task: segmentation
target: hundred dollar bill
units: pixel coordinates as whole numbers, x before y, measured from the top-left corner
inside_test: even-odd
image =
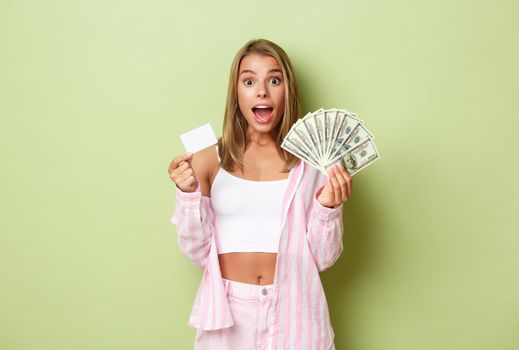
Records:
[[[311,118],[311,112],[310,117],[306,117],[300,120],[294,128],[294,132],[298,134],[301,139],[305,141],[305,144],[309,145],[313,155],[320,165],[325,165],[322,162],[322,158],[318,146],[319,142],[315,124],[313,118]]]
[[[284,147],[285,143],[290,142],[292,146],[298,149],[301,154],[305,157],[311,162],[319,166],[319,161],[313,151],[309,137],[305,134],[305,130],[299,130],[301,134],[299,134],[297,128],[293,127],[286,136],[283,141],[281,147],[286,149],[294,154],[292,150]],[[295,155],[300,156],[296,154]]]
[[[307,147],[303,146],[305,145],[292,143],[295,139],[289,140],[285,139],[285,140],[281,146],[284,149],[293,154],[302,160],[305,161],[322,172],[325,172],[324,168],[319,165],[313,161],[311,155],[304,149]]]
[[[324,108],[319,109],[306,115],[302,120],[305,124],[308,134],[312,135],[312,140],[315,148],[317,152],[317,159],[323,159],[323,154],[322,145],[324,141],[325,136],[324,134],[325,130],[324,119]]]
[[[334,142],[337,138],[345,122],[345,114],[339,110],[335,109],[335,113],[328,113],[329,116],[332,123],[330,139],[329,141],[328,148],[326,155],[327,158],[333,148]]]
[[[357,119],[362,125],[364,122],[363,120],[359,118],[357,114],[349,111],[343,108],[341,109],[337,109],[338,113],[341,113],[345,115],[349,115],[351,117]]]
[[[323,108],[321,108],[314,114],[315,122],[316,126],[319,128],[320,134],[319,145],[319,149],[321,153],[321,158],[325,159],[324,158],[326,153],[326,145],[328,138],[326,124],[325,113]]]
[[[351,148],[351,144],[345,144],[354,129],[359,125],[361,125],[360,120],[348,114],[344,115],[344,116],[339,129],[336,135],[333,140],[330,150],[326,158],[326,165],[331,161],[338,157],[337,156],[342,154],[350,148]]]
[[[367,139],[362,143],[353,148],[347,153],[346,153],[338,160],[341,164],[347,171],[350,176],[352,176],[372,163],[381,157],[372,139]],[[327,172],[331,166],[338,162],[333,163],[325,167]]]
[[[334,162],[336,159],[341,157],[344,153],[348,151],[348,149],[352,148],[368,139],[373,139],[374,137],[362,124],[358,124],[349,135],[339,148],[337,148],[335,153],[330,155],[329,162]]]
[[[330,166],[339,162],[348,170],[351,175],[359,171],[380,157],[374,143],[374,137],[363,124],[362,120],[355,114],[344,109],[322,109],[309,113],[294,123],[282,143],[281,147],[306,162],[326,175]]]
[[[324,112],[325,116],[324,121],[325,119],[325,142],[324,157],[327,158],[332,143],[334,138],[334,132],[338,125],[337,125],[340,120],[337,116],[337,111],[334,107],[333,109],[325,109]]]
[[[298,120],[291,128],[288,134],[286,135],[285,140],[290,140],[296,138],[306,147],[306,151],[310,154],[312,159],[315,163],[319,164],[319,158],[317,149],[314,143],[315,136],[308,132],[308,128],[306,126],[304,122],[304,118]]]

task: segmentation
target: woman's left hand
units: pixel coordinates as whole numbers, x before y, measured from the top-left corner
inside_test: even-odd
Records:
[[[323,188],[317,199],[321,205],[331,208],[335,208],[348,200],[352,193],[352,181],[350,176],[341,164],[339,163],[328,169],[328,176],[326,185]]]

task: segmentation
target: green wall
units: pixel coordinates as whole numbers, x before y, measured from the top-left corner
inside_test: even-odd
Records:
[[[353,196],[345,206],[345,251],[338,263],[322,275],[336,335],[336,348],[351,350],[510,350],[519,348],[519,275],[517,207],[517,108],[519,44],[518,3],[514,1],[374,1],[264,2],[80,1],[0,1],[0,212],[0,350],[40,350],[191,349],[195,330],[186,324],[202,273],[181,254],[177,245],[175,228],[169,220],[174,208],[174,185],[166,175],[170,159],[184,152],[178,134],[209,121],[220,136],[230,63],[236,51],[250,38],[264,37],[280,44],[292,58],[302,91],[304,113],[323,107],[344,107],[358,114],[375,135],[382,158],[353,178]]]

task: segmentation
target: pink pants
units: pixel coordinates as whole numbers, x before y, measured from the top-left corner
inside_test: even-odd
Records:
[[[195,350],[225,350],[229,349],[252,350],[265,349],[272,334],[272,330],[274,321],[274,314],[273,299],[275,294],[273,285],[259,285],[249,284],[223,279],[227,294],[234,322],[233,326],[222,329],[209,331],[197,330],[195,345]]]

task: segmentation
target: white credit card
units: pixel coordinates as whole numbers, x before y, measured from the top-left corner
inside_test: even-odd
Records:
[[[210,122],[199,127],[182,134],[180,136],[182,142],[186,151],[190,153],[194,153],[210,146],[214,145],[218,142],[216,137],[211,127]]]

